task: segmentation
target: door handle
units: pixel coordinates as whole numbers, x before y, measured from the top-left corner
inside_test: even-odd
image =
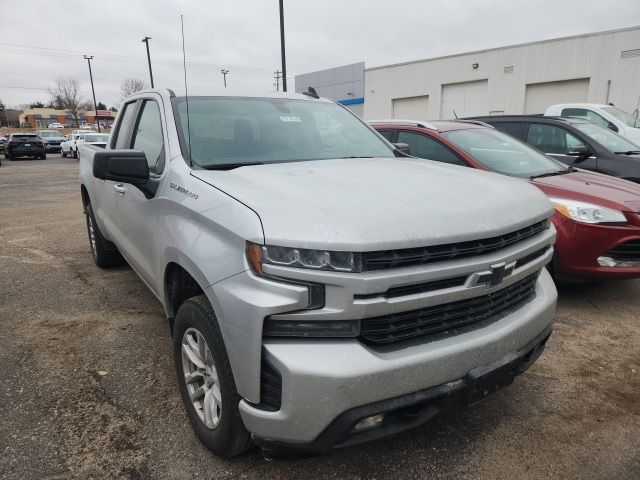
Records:
[[[125,188],[123,184],[117,184],[113,186],[113,187],[115,191],[121,194],[124,194],[125,192]]]

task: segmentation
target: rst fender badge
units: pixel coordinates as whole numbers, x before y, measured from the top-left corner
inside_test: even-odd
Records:
[[[183,187],[182,186],[178,186],[176,183],[170,182],[170,188],[171,188],[190,197],[194,199],[198,199],[198,194],[189,191]]]

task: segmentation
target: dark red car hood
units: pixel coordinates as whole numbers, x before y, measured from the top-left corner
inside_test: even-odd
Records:
[[[548,195],[558,197],[594,203],[606,207],[628,212],[640,212],[640,185],[632,182],[601,174],[580,170],[576,172],[531,180],[531,183],[535,185]]]

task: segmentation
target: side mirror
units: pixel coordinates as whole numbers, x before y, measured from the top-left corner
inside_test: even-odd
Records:
[[[583,160],[591,156],[593,153],[589,147],[585,146],[579,146],[572,149],[567,152],[567,155],[576,157],[576,161]]]
[[[398,151],[407,156],[411,156],[411,150],[409,145],[405,143],[393,143],[393,145],[396,149]]]
[[[145,153],[143,151],[123,149],[121,150],[104,150],[95,152],[93,160],[93,176],[100,179],[132,184],[144,193],[148,199],[154,196],[158,187],[158,181],[150,178],[149,169]]]
[[[606,127],[615,132],[618,132],[619,130],[617,126],[611,122],[610,121]]]

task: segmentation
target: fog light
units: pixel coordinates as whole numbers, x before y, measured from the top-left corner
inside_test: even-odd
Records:
[[[632,268],[640,267],[640,261],[625,261],[617,260],[610,257],[602,256],[598,257],[597,261],[600,266],[607,267]]]
[[[360,432],[372,429],[377,427],[381,425],[384,418],[384,414],[377,414],[379,415],[374,415],[366,418],[357,423],[352,430],[352,433]]]

